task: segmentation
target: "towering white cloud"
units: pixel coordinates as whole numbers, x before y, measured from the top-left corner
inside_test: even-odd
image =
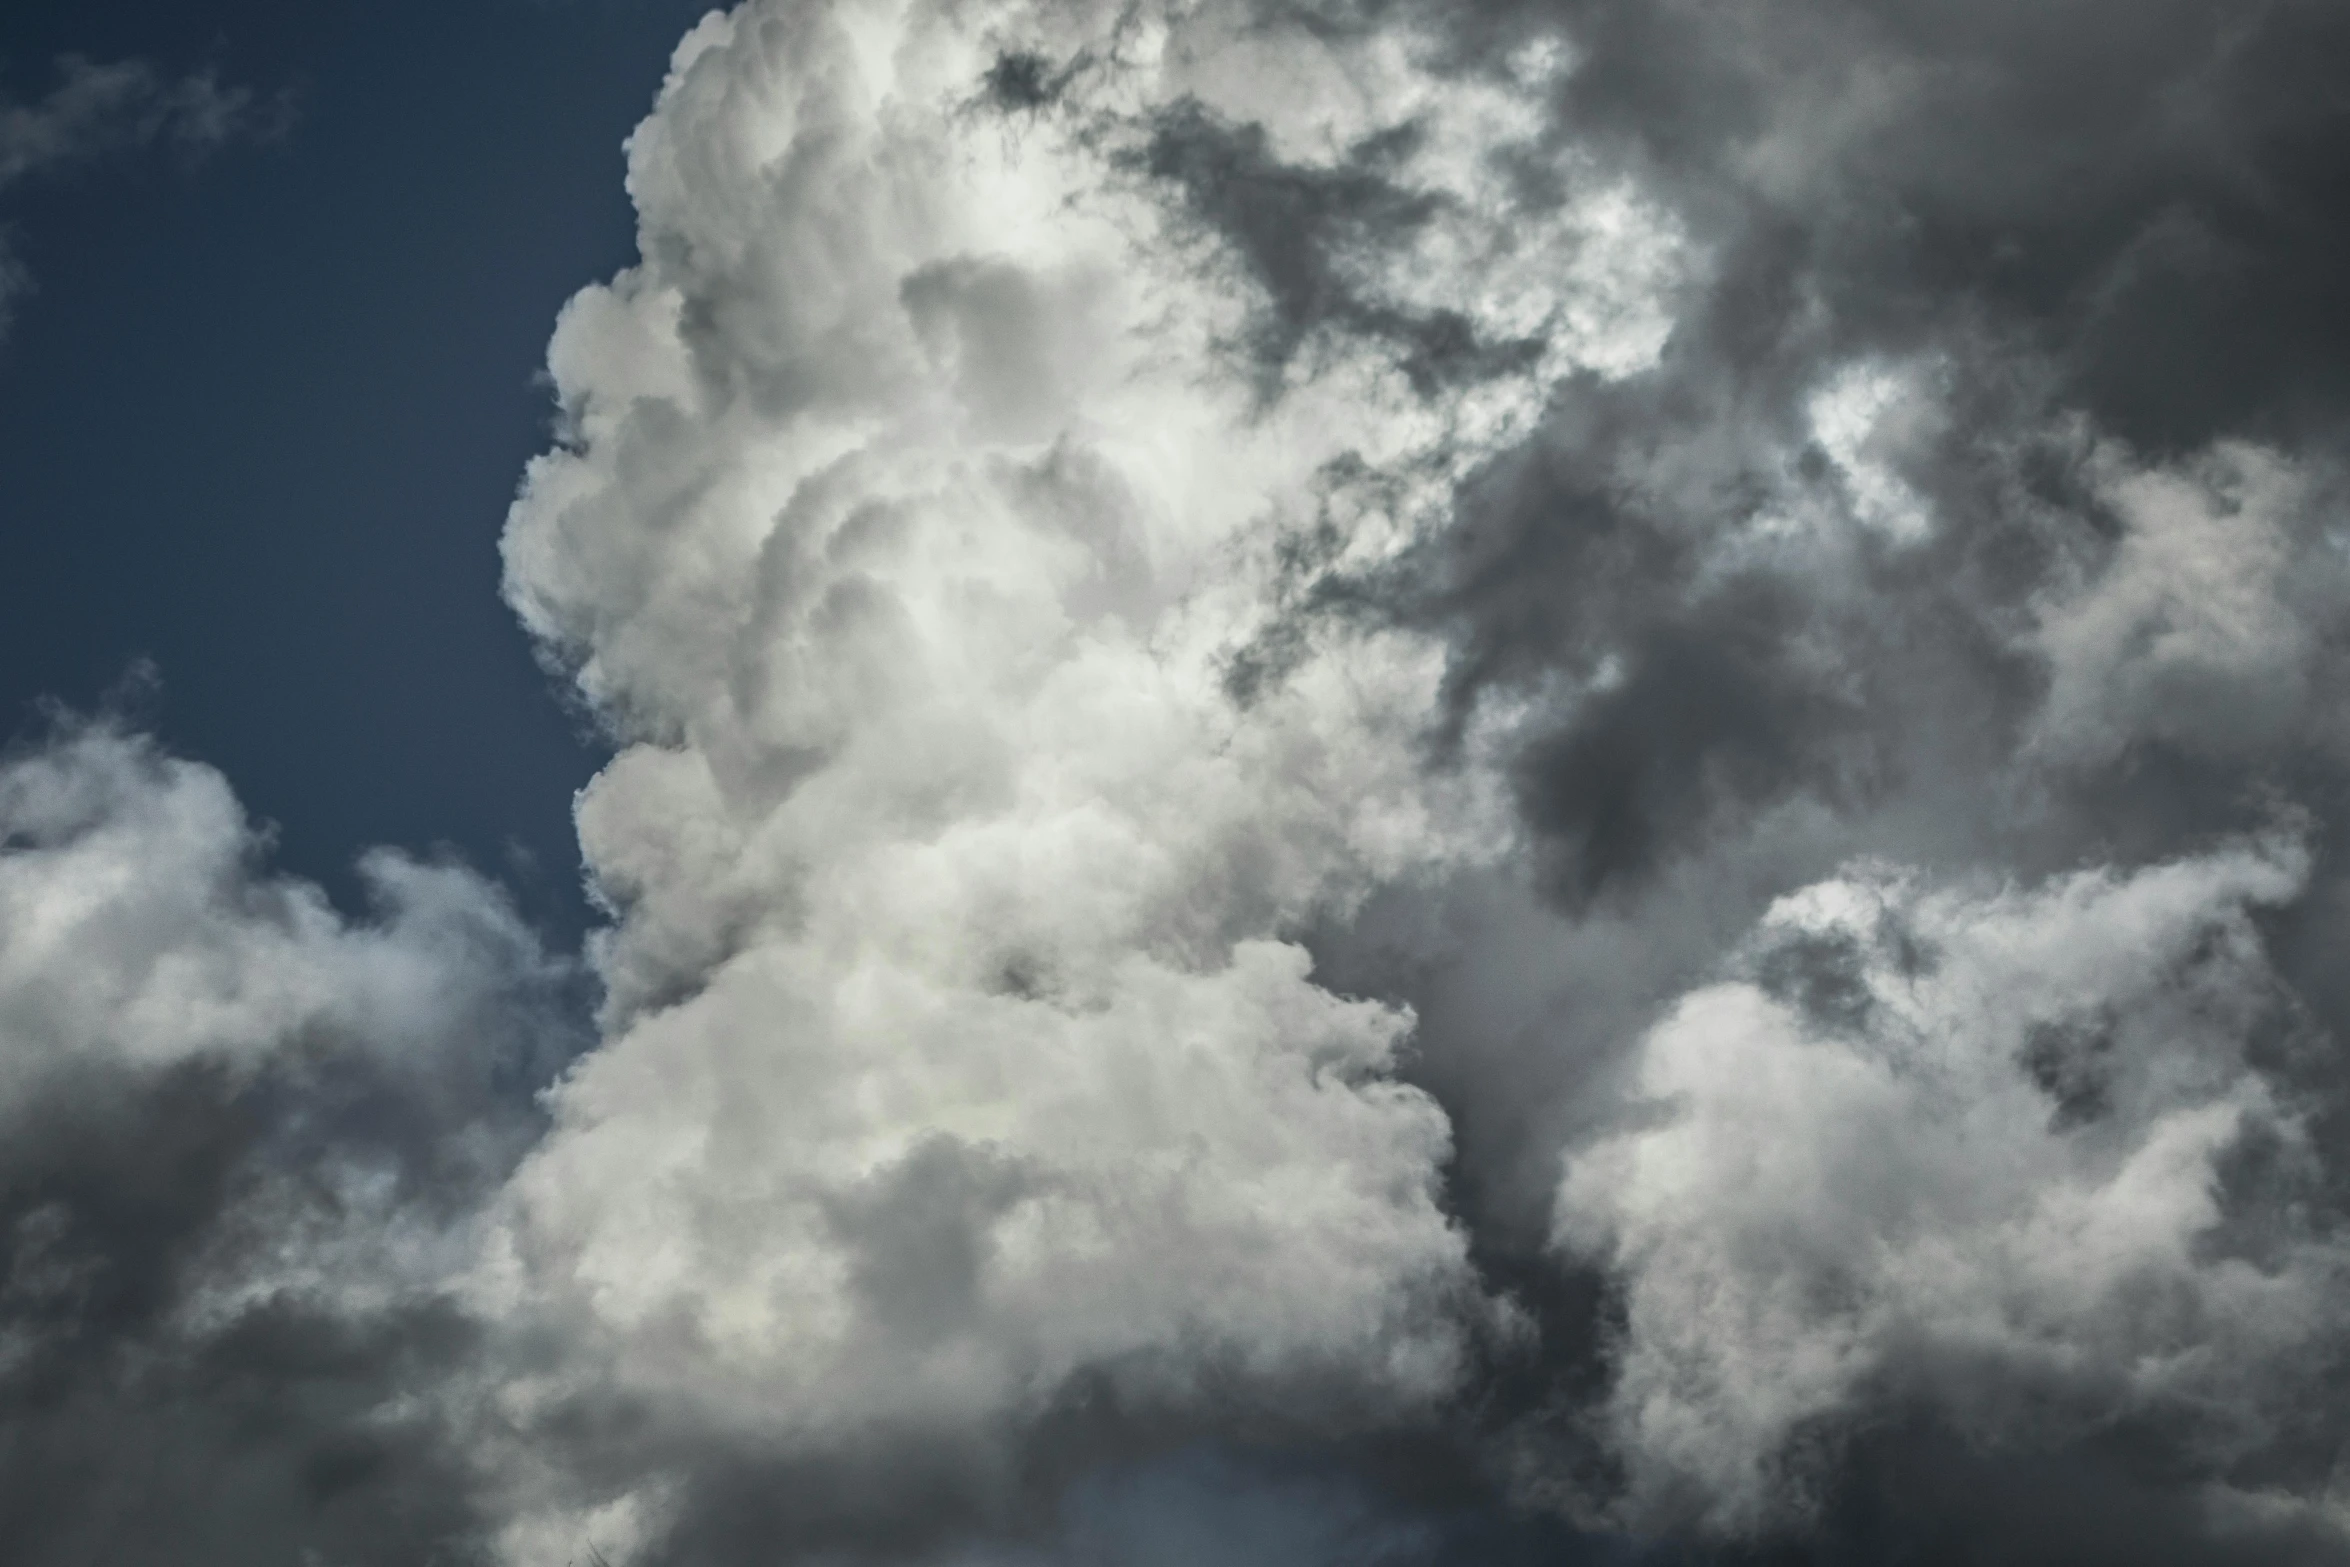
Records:
[[[1541,380],[1583,357],[1615,370],[1653,353],[1657,329],[1619,300],[1670,239],[1613,189],[1552,220],[1597,237],[1554,279],[1496,222],[1495,152],[1540,123],[1494,106],[1542,87],[1545,59],[1455,110],[1390,37],[1348,46],[1223,9],[753,4],[695,30],[630,154],[643,263],[569,307],[551,355],[570,439],[534,467],[506,537],[510,595],[628,744],[580,801],[582,844],[619,921],[599,951],[609,1038],[554,1094],[555,1130],[513,1182],[485,1299],[564,1322],[580,1354],[525,1401],[610,1392],[789,1451],[818,1452],[882,1429],[956,1431],[1042,1409],[1077,1370],[1105,1372],[1133,1396],[1184,1404],[1203,1377],[1243,1400],[1319,1389],[1342,1409],[1414,1408],[1451,1391],[1482,1306],[1438,1192],[1449,1133],[1434,1103],[1392,1077],[1410,1015],[1320,989],[1292,932],[1384,880],[1484,851],[1503,834],[1482,782],[1430,783],[1416,745],[1434,710],[1442,649],[1402,631],[1309,629],[1268,681],[1234,677],[1278,610],[1286,559],[1301,548],[1370,568],[1439,521],[1455,474],[1530,421]],[[1385,134],[1398,143],[1380,178],[1434,214],[1421,254],[1359,284],[1391,314],[1449,310],[1474,338],[1539,333],[1551,360],[1415,388],[1403,351],[1374,333],[1334,332],[1267,385],[1248,336],[1265,299],[1155,160],[1225,115],[1278,112],[1280,146],[1335,170]]]

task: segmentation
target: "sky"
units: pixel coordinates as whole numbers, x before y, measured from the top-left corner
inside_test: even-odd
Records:
[[[26,1563],[723,1567],[1789,1567],[2350,1562],[2350,983],[2350,514],[2350,15],[2327,3],[1565,0],[754,0],[711,14],[629,0],[16,10],[0,26],[0,491],[9,746],[0,755],[0,1534]]]
[[[143,63],[165,80],[204,75],[252,104],[220,145],[119,146],[11,181],[0,220],[33,290],[18,301],[0,370],[0,464],[14,567],[0,586],[0,711],[11,736],[39,732],[44,701],[90,710],[132,686],[159,735],[230,770],[251,807],[275,824],[284,861],[350,897],[352,860],[373,843],[442,844],[513,879],[537,915],[575,934],[586,920],[567,800],[599,760],[593,727],[561,709],[497,594],[496,536],[523,461],[545,443],[550,409],[539,377],[553,313],[583,279],[611,272],[633,254],[620,145],[658,89],[670,45],[702,8],[647,0],[471,5],[55,5],[29,0],[0,21],[0,85],[13,103],[39,102],[60,84],[59,59]]]

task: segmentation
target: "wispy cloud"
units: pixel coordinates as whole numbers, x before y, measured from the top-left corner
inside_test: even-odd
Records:
[[[0,101],[0,190],[32,177],[66,172],[114,154],[158,145],[199,157],[235,140],[267,137],[282,132],[289,112],[286,99],[262,99],[246,86],[224,85],[208,70],[173,79],[148,61],[134,59],[102,63],[68,55],[58,63],[59,82],[45,96],[34,102]]]
[[[16,101],[0,95],[0,196],[27,182],[64,177],[120,156],[158,149],[194,162],[233,142],[268,140],[284,133],[292,122],[292,100],[284,95],[265,97],[244,86],[224,85],[210,69],[176,78],[138,58],[100,64],[71,54],[57,62],[57,83],[37,101]],[[7,336],[16,303],[34,289],[33,276],[4,231],[0,231],[0,338]]]

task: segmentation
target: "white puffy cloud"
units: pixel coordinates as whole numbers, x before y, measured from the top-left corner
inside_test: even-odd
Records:
[[[360,867],[378,912],[369,922],[347,922],[313,884],[265,875],[258,864],[266,846],[217,770],[162,754],[150,741],[104,724],[69,731],[0,765],[0,1086],[0,1106],[21,1106],[58,1072],[95,1068],[148,1075],[198,1061],[243,1080],[286,1055],[362,1052],[384,1070],[429,1081],[451,1070],[450,1051],[501,1046],[494,1030],[468,1028],[511,987],[556,974],[499,893],[466,871],[376,851]]]
[[[1747,943],[1740,977],[1686,994],[1647,1035],[1636,1054],[1636,1092],[1650,1107],[1573,1155],[1555,1209],[1559,1244],[1606,1260],[1621,1282],[1625,1312],[1605,1424],[1629,1464],[1634,1515],[1695,1517],[1732,1534],[1801,1519],[1826,1446],[1876,1412],[1924,1408],[1987,1446],[2054,1447],[2125,1418],[2155,1416],[2188,1471],[2213,1476],[2278,1433],[2308,1354],[2338,1340],[2337,1302],[2350,1248],[2291,1193],[2307,1152],[2301,1106],[2277,1074],[2276,1052],[2294,1049],[2295,1012],[2269,970],[2252,912],[2296,896],[2307,868],[2299,847],[2279,839],[2224,848],[2129,874],[2085,870],[2035,888],[1933,887],[1884,867],[1864,866],[1780,900]]]
[[[1312,1383],[1367,1409],[1423,1407],[1453,1387],[1465,1332],[1487,1317],[1438,1194],[1449,1131],[1432,1100],[1392,1078],[1409,1013],[1317,987],[1295,929],[1381,882],[1486,853],[1508,836],[1489,777],[1429,778],[1416,743],[1435,706],[1443,649],[1404,632],[1312,627],[1279,678],[1236,692],[1233,660],[1271,625],[1293,541],[1374,566],[1440,519],[1453,476],[1532,415],[1542,380],[1528,370],[1419,391],[1378,338],[1330,342],[1270,398],[1238,347],[1250,286],[1135,155],[1177,111],[1284,112],[1283,142],[1333,149],[1429,115],[1447,123],[1389,176],[1462,216],[1443,259],[1395,275],[1410,304],[1549,331],[1559,310],[1518,301],[1536,277],[1501,241],[1492,155],[1539,125],[1532,112],[1451,125],[1449,102],[1379,39],[1348,47],[1219,8],[750,5],[695,30],[630,154],[643,261],[567,309],[550,355],[570,438],[533,468],[506,535],[509,595],[628,744],[579,802],[587,861],[619,921],[599,948],[608,1038],[552,1095],[555,1129],[514,1180],[478,1288],[497,1311],[562,1320],[582,1350],[559,1372],[511,1391],[517,1418],[601,1385],[691,1421],[811,1453],[881,1427],[956,1431],[1039,1408],[1083,1368],[1178,1404],[1202,1374],[1248,1398]],[[1602,372],[1640,356],[1609,319],[1586,352]],[[1323,87],[1367,71],[1413,86],[1394,101]],[[1560,220],[1628,232],[1621,195]],[[517,1525],[514,1553],[557,1549],[545,1520]],[[1005,101],[984,88],[1011,57],[1026,87]]]

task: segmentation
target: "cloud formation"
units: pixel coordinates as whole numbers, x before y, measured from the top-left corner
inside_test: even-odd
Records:
[[[577,812],[595,894],[594,1020],[492,887],[457,869],[377,856],[366,920],[268,874],[220,779],[105,725],[68,730],[0,772],[0,1091],[13,1114],[4,1414],[51,1466],[7,1503],[59,1562],[187,1514],[264,1559],[943,1563],[1562,1560],[2343,1561],[2345,1080],[2342,408],[2340,22],[2328,7],[1683,5],[1284,7],[751,1],[694,28],[628,154],[641,260],[567,306],[549,352],[559,427],[507,520],[506,595],[615,747]],[[135,1506],[96,1479],[126,1440],[157,1456]]]
[[[102,64],[69,55],[59,63],[60,80],[45,98],[33,103],[10,102],[0,106],[0,189],[38,175],[53,174],[119,151],[161,143],[200,155],[240,135],[251,134],[265,117],[250,89],[224,86],[208,71],[169,81],[149,62],[133,59]]]
[[[2291,843],[2240,846],[2127,876],[2081,871],[2038,890],[1933,891],[1874,867],[1801,890],[1768,910],[1742,959],[1748,975],[1683,996],[1638,1048],[1633,1088],[1657,1110],[1584,1148],[1569,1165],[1558,1206],[1561,1243],[1605,1251],[1625,1290],[1621,1361],[1606,1411],[1639,1508],[1742,1528],[1815,1505],[1816,1466],[1834,1461],[1839,1416],[1865,1403],[1927,1405],[1983,1445],[2064,1443],[2127,1422],[2182,1450],[2172,1461],[2223,1473],[2270,1448],[2312,1412],[2302,1368],[2330,1351],[2349,1252],[2337,1226],[2306,1205],[2322,1183],[2303,1106],[2253,1058],[2318,1048],[2265,961],[2250,915],[2300,892],[2307,861]]]
[[[73,55],[58,61],[59,82],[40,100],[22,103],[0,95],[0,194],[28,181],[59,177],[109,157],[161,145],[187,159],[200,159],[234,140],[278,135],[287,123],[291,107],[285,98],[263,103],[249,88],[223,85],[210,70],[171,80],[149,62],[135,59],[98,63]],[[33,288],[32,275],[0,233],[0,337],[5,337],[16,302]]]
[[[1281,575],[1302,550],[1373,563],[1425,527],[1452,476],[1527,424],[1544,374],[1654,353],[1612,307],[1587,334],[1571,319],[1585,289],[1629,286],[1595,271],[1540,299],[1480,209],[1491,147],[1535,129],[1469,97],[1445,106],[1388,39],[1345,50],[1239,13],[750,8],[698,30],[631,152],[645,263],[571,305],[551,354],[571,443],[536,466],[508,531],[509,591],[627,744],[581,801],[582,845],[618,920],[601,950],[607,1039],[553,1096],[556,1126],[505,1195],[501,1310],[553,1310],[594,1357],[562,1398],[634,1398],[654,1423],[765,1446],[786,1466],[870,1442],[1018,1443],[1081,1379],[1168,1422],[1248,1410],[1311,1429],[1423,1416],[1457,1390],[1477,1339],[1513,1332],[1510,1310],[1484,1298],[1439,1195],[1449,1139],[1438,1106],[1392,1076],[1408,1013],[1320,988],[1295,932],[1368,888],[1486,852],[1498,802],[1475,779],[1431,787],[1414,742],[1441,680],[1441,646],[1406,627],[1327,627],[1263,643]],[[1296,285],[1345,302],[1335,332],[1246,286],[1261,257],[1226,241],[1219,201],[1247,189],[1199,164],[1289,145],[1318,164],[1282,177],[1280,200],[1340,233],[1402,213],[1443,262]],[[1227,110],[1288,81],[1295,122],[1242,128]],[[1056,64],[1007,102],[1005,38]],[[1428,362],[1438,334],[1476,351],[1459,367]],[[597,1505],[658,1511],[648,1487]],[[1591,224],[1630,224],[1615,191]]]
[[[554,1025],[566,979],[495,890],[465,871],[379,852],[362,867],[376,906],[366,921],[341,919],[315,888],[261,871],[263,845],[216,774],[103,724],[72,727],[0,766],[0,1145],[0,1514],[19,1560],[293,1561],[306,1549],[354,1562],[412,1562],[475,1525],[466,1478],[431,1409],[432,1388],[471,1354],[475,1335],[445,1289],[471,1195],[499,1178],[538,1131],[527,1093],[579,1045]]]

